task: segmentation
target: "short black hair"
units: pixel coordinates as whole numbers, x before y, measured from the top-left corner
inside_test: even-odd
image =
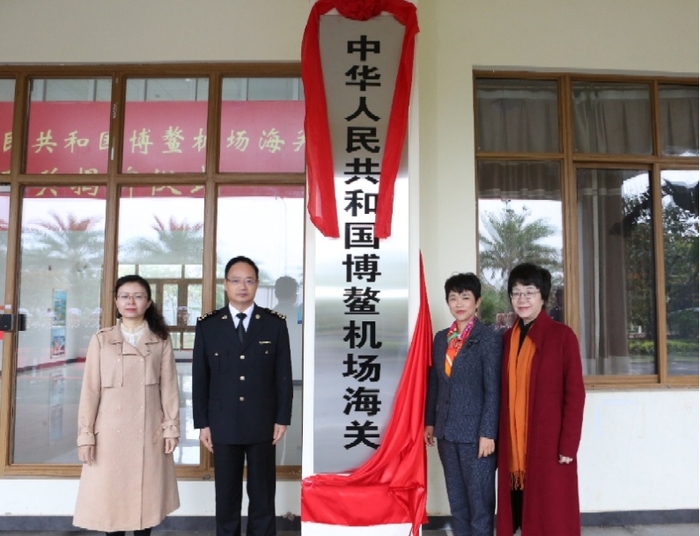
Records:
[[[444,285],[446,302],[448,301],[450,292],[456,292],[460,294],[465,291],[471,291],[475,299],[478,300],[481,296],[481,284],[479,278],[473,273],[458,273],[448,278]]]
[[[298,293],[298,283],[293,277],[284,275],[278,278],[275,283],[275,294],[278,299],[287,301],[296,300]]]
[[[551,289],[551,273],[546,269],[532,263],[523,263],[516,266],[510,273],[508,281],[508,291],[509,297],[512,293],[512,289],[516,284],[520,284],[524,286],[533,285],[538,289],[545,304],[548,302]]]
[[[254,270],[256,275],[256,280],[259,279],[259,271],[258,267],[255,262],[251,259],[245,256],[237,256],[230,259],[226,265],[224,273],[224,278],[226,278],[231,267],[235,264],[241,262],[249,264]]]

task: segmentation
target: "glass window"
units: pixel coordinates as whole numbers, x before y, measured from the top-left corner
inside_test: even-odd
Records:
[[[0,185],[0,278],[0,314],[5,313],[4,305],[6,269],[7,249],[7,241],[9,218],[10,187],[6,185]],[[3,337],[3,332],[0,330],[0,390],[2,385]]]
[[[536,152],[551,153],[559,151],[557,81],[496,79],[476,79],[476,110],[477,150],[481,151]]]
[[[26,167],[27,173],[59,174],[91,174],[107,172],[109,153],[109,135],[111,79],[32,79],[29,115]]]
[[[153,300],[162,312],[169,327],[177,364],[181,411],[181,438],[174,455],[176,463],[199,465],[199,433],[193,427],[191,373],[193,342],[197,319],[202,313],[202,287],[204,188],[200,186],[161,186],[122,186],[120,197],[118,276],[136,273],[147,279],[152,288]]]
[[[225,306],[225,295],[222,283],[225,266],[229,259],[238,255],[245,255],[254,260],[260,269],[260,281],[255,301],[258,305],[276,310],[286,316],[291,345],[294,386],[292,422],[277,449],[277,465],[301,465],[302,325],[302,298],[304,243],[304,186],[224,186],[219,188],[217,215],[217,308]],[[244,234],[235,230],[245,228]]]
[[[0,170],[0,174],[9,174],[10,170],[14,105],[15,80],[0,79]]]
[[[276,78],[272,77],[258,78],[224,78],[222,86],[222,96],[223,100],[245,100],[260,101],[271,100],[275,101],[288,100],[304,100],[303,93],[303,86],[300,78]]]
[[[644,84],[593,82],[573,82],[572,87],[572,95],[574,148],[577,153],[627,154],[652,155],[652,118],[649,86]]]
[[[690,156],[698,156],[698,86],[689,86],[660,84],[659,89],[659,109],[662,145],[662,151],[664,155]]]
[[[532,262],[547,268],[553,274],[552,289],[547,309],[552,317],[563,322],[564,277],[562,261],[563,239],[560,165],[556,162],[479,161],[477,169],[479,204],[479,256],[482,286],[482,304],[480,308],[480,317],[486,324],[494,324],[499,329],[510,327],[515,319],[507,293],[507,282],[510,271],[519,263]]]
[[[76,433],[77,411],[85,359],[89,341],[100,325],[100,295],[103,272],[106,188],[101,186],[49,186],[25,188],[23,196],[20,262],[19,312],[26,314],[26,331],[18,332],[13,450],[12,463],[77,464]]]
[[[577,173],[580,269],[582,300],[582,317],[580,342],[584,359],[584,373],[591,375],[601,374],[634,375],[657,373],[654,287],[650,181],[647,170],[595,169],[579,169]]]
[[[303,172],[305,168],[305,139],[303,127],[304,115],[304,105],[300,79],[294,78],[224,78],[222,85],[222,102],[219,171],[224,172]]]
[[[661,381],[660,360],[665,354],[669,376],[696,376],[698,372],[698,170],[677,170],[668,156],[698,159],[698,86],[690,81],[658,81],[658,92],[651,92],[656,82],[646,79],[605,81],[568,75],[552,76],[557,81],[499,78],[483,71],[475,78],[475,98],[480,257],[484,299],[480,312],[485,320],[507,327],[509,305],[503,290],[510,267],[525,258],[543,265],[560,263],[551,270],[555,279],[547,310],[552,317],[564,321],[564,297],[574,301],[580,316],[567,322],[578,332],[585,375],[613,375],[630,377],[646,375]],[[523,247],[521,226],[542,221],[542,225],[533,225],[534,234],[556,229],[557,243],[542,239],[539,244],[555,247],[561,255],[553,261]],[[577,289],[565,289],[562,275],[565,256],[575,251],[579,266],[570,268],[577,278]],[[562,203],[560,174],[574,169],[576,193]],[[563,251],[562,215],[566,213],[577,228]],[[570,89],[561,108],[573,112],[559,118],[556,100],[558,83]],[[553,141],[573,139],[573,156]],[[651,185],[660,182],[661,201],[652,203]],[[654,240],[655,224],[662,225],[663,249]],[[664,262],[665,284],[659,289],[655,282]],[[665,305],[666,319],[659,318],[662,300]],[[658,331],[659,322],[665,320],[666,329]],[[651,110],[658,111],[658,125]]]
[[[699,371],[698,362],[699,351],[698,342],[699,323],[698,308],[699,299],[698,258],[698,170],[665,170],[661,174],[662,210],[666,295],[666,311],[668,372],[672,375],[697,375]]]
[[[127,80],[127,96],[125,106],[125,119],[121,173],[201,173],[205,171],[207,137],[208,78],[159,78],[139,79],[133,78]]]

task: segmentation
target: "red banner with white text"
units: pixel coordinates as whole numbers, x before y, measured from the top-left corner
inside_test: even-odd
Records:
[[[219,172],[276,173],[305,172],[305,139],[303,127],[304,101],[226,101],[222,103]],[[201,173],[205,172],[207,137],[207,102],[128,102],[125,113],[122,173]],[[36,102],[31,104],[27,143],[26,172],[32,174],[91,174],[107,172],[109,160],[110,102]],[[9,173],[12,142],[13,103],[0,103],[0,173]]]

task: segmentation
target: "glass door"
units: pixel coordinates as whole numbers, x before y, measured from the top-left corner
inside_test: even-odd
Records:
[[[106,199],[106,187],[57,185],[44,187],[25,187],[22,194],[21,229],[19,258],[18,311],[26,317],[26,330],[17,332],[14,428],[11,459],[11,464],[75,464],[77,460],[76,433],[77,411],[85,359],[90,338],[100,326]]]
[[[0,303],[0,315],[9,314],[11,307],[7,307],[4,303],[5,291],[5,284],[7,269],[7,250],[9,222],[10,186],[0,184],[0,257],[3,261],[0,261],[0,297],[2,297],[2,303]],[[4,331],[0,330],[0,392],[2,392],[2,374],[4,350]]]

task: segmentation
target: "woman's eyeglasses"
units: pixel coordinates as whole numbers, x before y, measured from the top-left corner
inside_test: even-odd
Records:
[[[541,291],[537,290],[528,290],[523,292],[515,291],[511,292],[510,296],[512,300],[517,300],[521,298],[524,298],[529,301],[533,299]]]

